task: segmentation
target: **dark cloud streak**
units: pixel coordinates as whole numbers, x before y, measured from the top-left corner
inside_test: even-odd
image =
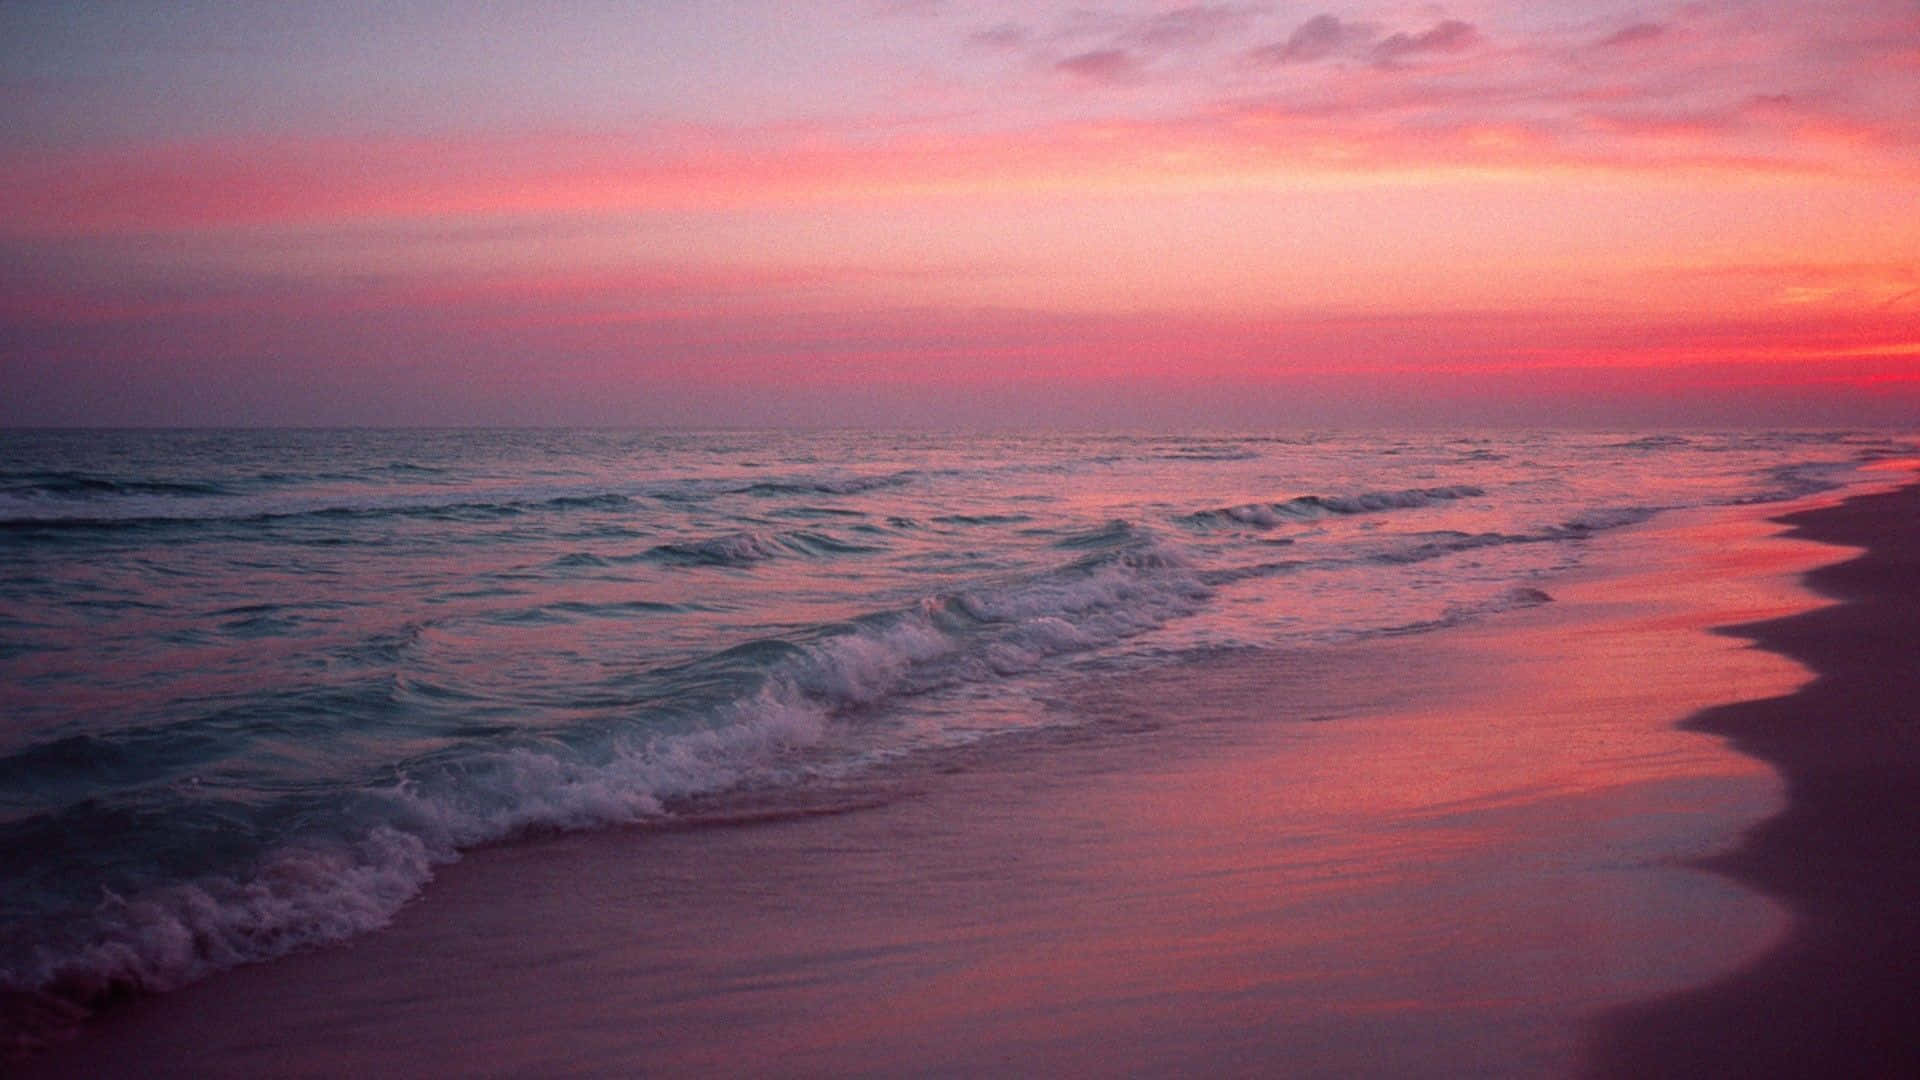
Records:
[[[1151,50],[1181,49],[1207,45],[1222,37],[1244,30],[1258,14],[1258,9],[1231,5],[1192,5],[1165,12],[1147,19],[1132,35],[1139,46]]]
[[[1381,41],[1372,51],[1376,62],[1385,65],[1392,65],[1406,58],[1421,55],[1457,53],[1471,48],[1480,42],[1480,34],[1471,24],[1458,20],[1446,20],[1419,34],[1396,33]]]
[[[974,32],[968,38],[969,44],[992,49],[1017,49],[1026,44],[1030,35],[1027,28],[1016,23],[1006,22]]]
[[[1319,14],[1297,27],[1285,42],[1276,43],[1254,50],[1251,54],[1254,59],[1268,63],[1281,64],[1304,63],[1323,59],[1365,42],[1373,36],[1371,29],[1359,24],[1345,22],[1329,14]]]
[[[1641,45],[1663,37],[1667,31],[1664,25],[1650,23],[1637,23],[1624,28],[1598,41],[1596,45],[1602,48],[1624,47]]]
[[[1056,69],[1082,79],[1111,84],[1122,84],[1137,80],[1141,74],[1141,62],[1131,53],[1122,49],[1102,49],[1077,54],[1057,62]]]
[[[1419,33],[1397,32],[1381,40],[1374,25],[1348,21],[1323,12],[1298,26],[1286,40],[1255,49],[1247,55],[1256,62],[1275,65],[1310,63],[1340,56],[1364,56],[1380,67],[1391,68],[1416,57],[1466,52],[1482,42],[1481,34],[1472,24],[1459,20],[1444,20]]]

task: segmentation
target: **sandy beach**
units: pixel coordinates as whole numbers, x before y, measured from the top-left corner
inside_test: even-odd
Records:
[[[545,836],[475,853],[442,874],[386,931],[122,1006],[34,1065],[38,1075],[979,1075],[983,1074],[1542,1075],[1792,1071],[1805,1062],[1889,1063],[1914,1051],[1899,1022],[1913,945],[1912,757],[1890,709],[1913,698],[1902,657],[1914,609],[1912,560],[1881,549],[1812,578],[1846,603],[1816,610],[1798,575],[1844,554],[1827,545],[1911,541],[1920,492],[1910,489],[1796,517],[1791,538],[1751,511],[1674,514],[1621,539],[1606,562],[1548,583],[1555,602],[1443,633],[1356,641],[1304,664],[1282,652],[1227,658],[1079,688],[1054,706],[1101,722],[992,743],[887,780],[819,792],[813,810],[760,821],[750,803],[714,804],[685,827]],[[1846,720],[1840,735],[1804,733],[1809,715]]]
[[[1600,1075],[1895,1076],[1920,1071],[1920,1034],[1916,1034],[1914,990],[1920,972],[1920,752],[1920,667],[1914,659],[1920,637],[1920,488],[1910,487],[1784,518],[1797,537],[1867,549],[1859,557],[1810,573],[1811,586],[1841,603],[1798,615],[1733,627],[1727,631],[1804,664],[1818,677],[1789,696],[1717,707],[1692,719],[1689,728],[1718,735],[1777,769],[1787,782],[1788,808],[1748,833],[1741,847],[1709,865],[1785,904],[1796,916],[1790,937],[1761,961],[1705,988],[1619,1011],[1607,1023],[1597,1070]]]

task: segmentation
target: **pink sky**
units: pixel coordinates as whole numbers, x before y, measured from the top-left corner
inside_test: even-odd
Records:
[[[1262,426],[1361,423],[1916,423],[1920,403],[1920,10],[1909,0],[1855,2],[1068,5],[879,1],[831,4],[332,4],[294,15],[280,5],[23,3],[0,12],[0,423],[476,423]]]

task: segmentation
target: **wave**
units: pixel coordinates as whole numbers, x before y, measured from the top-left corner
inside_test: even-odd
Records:
[[[817,531],[804,530],[789,532],[763,532],[745,531],[698,540],[657,545],[647,551],[646,557],[656,561],[684,565],[721,566],[742,566],[787,556],[820,557],[868,553],[881,550],[878,546],[858,544]]]
[[[1267,528],[1325,518],[1427,506],[1436,503],[1483,496],[1485,490],[1471,485],[1449,486],[1366,493],[1343,496],[1306,495],[1275,503],[1257,503],[1206,510],[1187,515],[1182,521],[1195,526],[1244,526]]]
[[[0,942],[0,990],[57,1003],[47,1015],[69,1015],[117,992],[172,989],[221,969],[379,928],[459,852],[533,829],[567,829],[671,820],[676,802],[763,782],[785,784],[846,764],[845,754],[820,756],[870,709],[903,697],[1033,671],[1053,658],[1098,649],[1199,610],[1211,595],[1180,551],[1144,529],[1130,526],[1104,547],[1051,570],[926,597],[917,604],[779,638],[754,641],[651,674],[615,723],[454,744],[400,766],[394,779],[337,797],[324,816],[302,807],[197,806],[195,814],[302,823],[275,840],[245,870],[205,873],[107,897],[75,925],[70,915],[55,929],[27,929],[27,942]],[[149,769],[155,742],[202,736],[185,729],[118,738],[67,740],[8,759],[8,767],[68,773]],[[9,834],[64,834],[56,814],[8,824]],[[145,799],[165,777],[141,771],[129,798]],[[214,748],[188,746],[168,758],[177,771]],[[157,827],[149,809],[141,828]]]
[[[207,760],[217,752],[217,739],[189,725],[177,724],[119,733],[80,733],[29,746],[0,758],[0,786],[8,790],[33,790],[43,798],[55,797],[63,787],[107,780],[116,785],[145,783],[171,775],[177,769]]]
[[[1554,598],[1548,593],[1537,588],[1521,586],[1509,588],[1492,596],[1473,602],[1450,605],[1439,617],[1380,629],[1368,633],[1384,636],[1399,636],[1423,633],[1455,626],[1491,615],[1534,607],[1553,602]]]
[[[803,495],[850,495],[911,484],[926,474],[911,469],[889,474],[799,476],[743,483],[737,478],[685,478],[644,483],[620,490],[592,490],[562,493],[523,489],[491,492],[437,485],[439,490],[382,491],[392,483],[447,474],[446,469],[396,462],[351,474],[264,473],[223,482],[119,478],[84,472],[36,471],[0,472],[0,528],[14,532],[159,527],[209,523],[263,523],[305,518],[367,519],[391,517],[422,517],[466,521],[544,511],[619,508],[642,498],[671,503],[704,503],[718,496],[745,495],[770,498]],[[361,484],[361,490],[353,495],[299,491],[312,482]],[[796,516],[845,514],[840,508],[800,508],[778,511]]]
[[[1035,519],[1031,515],[1022,513],[1000,513],[998,514],[950,514],[935,516],[929,520],[939,524],[968,525],[1000,525],[1029,523]]]
[[[1540,536],[1545,539],[1579,538],[1594,533],[1641,523],[1650,519],[1660,512],[1660,508],[1639,506],[1597,508],[1581,512],[1559,525],[1545,530]]]
[[[1091,550],[1098,551],[1114,549],[1136,541],[1142,532],[1131,522],[1123,519],[1114,519],[1102,526],[1070,534],[1054,541],[1053,547],[1070,550]]]
[[[1662,451],[1689,447],[1694,445],[1694,439],[1676,434],[1654,434],[1606,444],[1605,449]]]
[[[1367,557],[1373,562],[1393,564],[1407,564],[1423,562],[1444,556],[1487,547],[1540,542],[1560,538],[1550,531],[1535,534],[1467,533],[1448,531],[1422,534],[1411,538],[1409,543]]]
[[[1359,564],[1392,565],[1414,564],[1487,547],[1585,540],[1594,534],[1647,521],[1660,511],[1642,506],[1587,510],[1563,522],[1523,533],[1439,531],[1405,535],[1384,550],[1370,550],[1356,556],[1289,559],[1215,568],[1202,572],[1201,579],[1209,585],[1219,586],[1255,578],[1275,576],[1315,568],[1334,568]]]
[[[833,476],[787,480],[770,480],[727,489],[729,493],[762,496],[777,496],[803,494],[826,494],[841,495],[856,494],[879,489],[904,486],[917,478],[918,472],[909,470],[897,473],[871,476]]]
[[[404,460],[338,461],[325,468],[288,467],[277,450],[237,460],[217,460],[217,455],[186,453],[177,462],[154,456],[155,468],[132,472],[115,464],[66,468],[56,453],[43,454],[44,461],[0,469],[0,528],[46,530],[170,526],[207,522],[262,522],[324,516],[351,518],[446,515],[459,521],[543,510],[615,508],[639,501],[704,502],[726,495],[796,493],[843,494],[908,483],[923,473],[914,469],[876,477],[801,473],[761,478],[748,475],[662,476],[594,481],[572,472],[546,473],[512,469],[459,469]]]
[[[1649,520],[1660,512],[1657,507],[1606,507],[1583,511],[1560,523],[1543,527],[1531,532],[1514,534],[1489,532],[1472,534],[1450,531],[1420,534],[1409,538],[1412,544],[1372,556],[1373,560],[1385,562],[1417,562],[1440,556],[1492,546],[1539,543],[1586,539],[1597,533],[1634,525]]]
[[[1152,455],[1159,460],[1213,462],[1253,460],[1261,456],[1258,451],[1242,446],[1220,446],[1197,445],[1171,448]]]
[[[1732,500],[1737,506],[1791,500],[1835,489],[1841,486],[1841,481],[1834,476],[1839,469],[1834,465],[1803,464],[1774,467],[1766,470],[1765,476],[1769,486],[1757,492],[1737,497]]]
[[[16,498],[0,498],[0,529],[16,533],[168,528],[209,524],[271,524],[305,519],[358,521],[394,518],[418,518],[465,521],[512,517],[532,513],[588,509],[615,509],[632,503],[632,496],[615,491],[566,495],[425,501],[412,497],[388,500],[368,499],[349,503],[297,506],[261,500],[207,500],[179,508],[157,505],[152,500],[131,500],[125,504],[94,510],[71,505],[47,506]]]
[[[72,500],[141,495],[152,496],[196,497],[236,495],[234,488],[209,481],[130,479],[77,471],[45,470],[0,472],[0,493],[22,500],[61,498]]]
[[[406,479],[450,475],[449,469],[402,462],[394,462],[355,471],[312,472],[277,470],[231,472],[218,479],[130,477],[75,469],[0,470],[0,496],[34,505],[67,503],[96,508],[141,497],[180,499],[235,499],[270,491],[327,483],[362,483],[391,484],[395,477]]]

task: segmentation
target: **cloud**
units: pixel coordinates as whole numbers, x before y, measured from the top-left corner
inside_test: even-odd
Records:
[[[942,14],[945,6],[944,0],[887,0],[882,9],[885,14],[894,16],[933,17]]]
[[[1197,53],[1206,53],[1221,40],[1244,32],[1263,11],[1262,7],[1225,4],[1195,4],[1138,17],[1078,7],[1064,14],[1050,31],[1038,31],[1012,20],[976,31],[967,38],[972,46],[1001,51],[1025,51],[1035,63],[1085,80],[1111,84],[1130,84],[1145,79],[1149,64],[1176,53],[1188,54],[1172,66],[1189,74],[1212,56],[1193,57]]]
[[[1258,13],[1257,9],[1231,5],[1192,5],[1165,12],[1147,19],[1132,36],[1141,47],[1154,50],[1186,48],[1206,45],[1221,37],[1245,29]]]
[[[1076,54],[1060,61],[1055,65],[1058,70],[1089,81],[1116,84],[1134,81],[1141,76],[1141,62],[1131,53],[1122,49],[1102,49]]]
[[[1026,43],[1030,35],[1027,28],[1019,24],[1011,22],[1005,22],[974,32],[968,36],[968,43],[990,49],[1009,50],[1020,48]]]
[[[1459,20],[1445,20],[1418,34],[1396,33],[1381,41],[1373,50],[1375,61],[1383,65],[1393,65],[1406,58],[1420,55],[1456,53],[1470,49],[1480,41],[1480,35],[1473,25]]]
[[[1297,27],[1285,42],[1271,44],[1255,50],[1251,54],[1254,59],[1268,63],[1285,64],[1308,62],[1323,59],[1370,39],[1373,31],[1365,25],[1347,22],[1328,14],[1319,14]]]
[[[1638,46],[1663,37],[1667,32],[1665,25],[1649,23],[1637,23],[1626,27],[1596,42],[1597,47],[1608,48]]]

